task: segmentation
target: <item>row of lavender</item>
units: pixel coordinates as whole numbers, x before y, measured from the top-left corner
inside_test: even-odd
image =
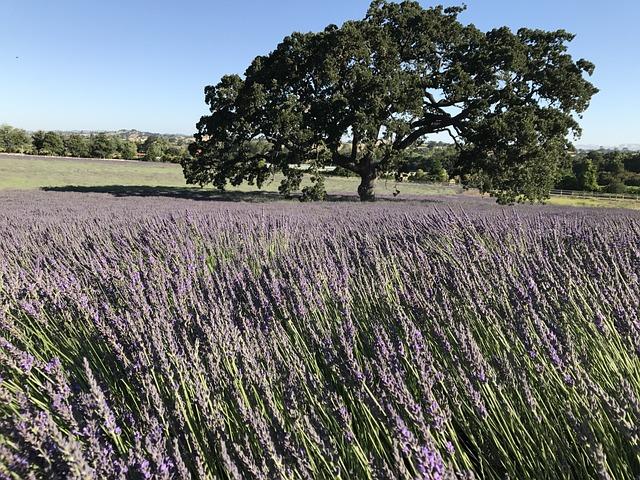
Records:
[[[18,201],[0,216],[0,478],[524,478],[633,478],[640,473],[640,326],[639,322],[640,218],[573,210],[551,214],[535,209],[510,210],[387,205],[367,206],[234,205],[185,203],[144,199],[107,202],[57,194],[56,201],[25,214]]]

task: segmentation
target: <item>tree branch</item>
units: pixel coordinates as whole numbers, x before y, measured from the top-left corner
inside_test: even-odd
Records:
[[[470,109],[467,109],[454,116],[447,114],[427,114],[422,118],[412,123],[411,127],[416,129],[403,138],[398,138],[394,143],[392,148],[397,151],[405,149],[416,141],[421,137],[430,133],[434,133],[447,130],[448,132],[448,127],[453,127],[458,133],[462,132],[464,128],[461,122],[470,114]]]
[[[456,146],[456,147],[460,149],[461,147],[457,138],[450,130],[449,128],[445,128],[446,131],[453,140]]]
[[[425,91],[424,95],[429,101],[429,105],[435,107],[451,107],[463,102],[465,99],[446,99],[436,100],[434,96],[431,92]]]
[[[339,166],[355,173],[359,172],[357,164],[351,160],[350,156],[342,155],[336,149],[330,153],[332,153],[332,157],[331,159],[333,163]]]

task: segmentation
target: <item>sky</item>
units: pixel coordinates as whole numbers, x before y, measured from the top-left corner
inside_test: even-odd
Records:
[[[207,113],[203,92],[204,86],[216,83],[224,73],[242,73],[256,55],[267,54],[287,35],[294,31],[319,31],[329,24],[363,17],[369,4],[368,0],[173,0],[110,0],[0,0],[0,122],[29,130],[113,130],[133,128],[150,132],[192,134],[199,117]],[[485,30],[501,26],[567,30],[577,35],[568,51],[576,58],[585,58],[596,64],[596,71],[591,80],[600,90],[580,122],[584,133],[577,143],[608,146],[640,142],[640,0],[466,0],[467,9],[459,19]],[[462,3],[444,0],[438,2],[420,1],[425,7],[437,4],[456,5]]]

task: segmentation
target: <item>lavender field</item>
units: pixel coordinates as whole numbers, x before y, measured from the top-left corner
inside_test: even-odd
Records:
[[[636,478],[640,473],[640,290],[640,215],[630,211],[540,207],[501,208],[483,200],[458,198],[362,205],[351,202],[315,204],[218,202],[160,198],[116,198],[104,194],[36,192],[0,193],[0,479],[19,479],[356,478]]]

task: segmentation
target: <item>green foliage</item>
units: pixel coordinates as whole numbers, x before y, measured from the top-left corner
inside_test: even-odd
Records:
[[[302,190],[301,201],[314,201],[323,200],[326,198],[326,194],[324,178],[323,176],[318,174],[318,172],[314,172],[311,177],[311,185],[305,186]]]
[[[0,152],[21,153],[27,153],[31,148],[31,139],[27,133],[23,130],[12,127],[8,125],[0,125]]]
[[[459,152],[454,145],[429,142],[430,144],[407,150],[399,154],[403,158],[397,162],[402,165],[399,171],[400,174],[411,173],[410,179],[414,181],[429,182],[447,182],[449,179],[448,171],[453,169],[457,160]]]
[[[126,159],[137,159],[137,147],[136,143],[131,141],[117,138],[116,141],[116,154],[119,158]]]
[[[435,158],[432,164],[429,172],[430,178],[434,181],[440,182],[444,182],[448,181],[448,176],[447,171],[443,168],[441,158]]]
[[[302,171],[289,168],[287,165],[283,169],[284,177],[280,183],[278,187],[278,192],[286,197],[290,197],[294,191],[298,190],[302,181],[304,175]],[[217,187],[221,188],[218,184]],[[184,163],[183,166],[184,169]]]
[[[578,189],[586,191],[597,191],[599,188],[597,180],[597,170],[594,164],[591,160],[587,159],[582,164],[577,176],[578,180]]]
[[[146,147],[144,159],[148,161],[161,161],[164,153],[165,145],[162,140],[156,139]]]
[[[97,133],[99,134],[92,135],[90,139],[90,152],[92,157],[97,158],[112,158],[116,150],[116,143],[113,137],[104,133]]]
[[[625,186],[640,186],[640,153],[625,151],[590,151],[577,153],[574,158],[571,167],[565,169],[564,176],[557,184],[557,188],[591,191],[597,191],[602,186],[606,192],[623,193]]]
[[[90,153],[90,144],[89,139],[85,136],[80,135],[76,134],[72,134],[64,138],[65,153],[67,156],[84,158],[85,157],[89,157]]]
[[[638,173],[634,173],[630,172],[625,175],[624,182],[625,185],[633,187],[640,187],[640,174]]]
[[[36,153],[41,154],[44,148],[44,144],[45,132],[41,130],[38,130],[32,134],[32,138],[33,150]]]
[[[162,160],[166,162],[175,163],[180,163],[182,159],[188,154],[186,148],[177,145],[173,145],[169,144],[164,150]]]
[[[172,143],[166,139],[161,137],[149,137],[140,147],[141,152],[145,153],[144,159],[148,161],[158,161],[176,163],[180,163],[184,157],[188,156],[187,149],[183,146]]]
[[[41,155],[52,155],[57,156],[64,155],[65,151],[64,143],[61,135],[56,132],[50,131],[47,132],[39,131],[34,133],[33,138],[33,144],[36,152]]]
[[[600,170],[606,172],[611,173],[615,177],[619,176],[623,174],[625,169],[624,166],[624,156],[621,152],[615,151],[611,152],[604,156],[600,166]]]
[[[42,155],[64,155],[65,149],[63,140],[60,134],[51,131],[45,132],[41,130],[33,133],[32,137],[33,149],[35,153]]]
[[[605,187],[605,192],[609,193],[620,194],[624,194],[626,191],[626,187],[622,180],[616,177],[614,177],[612,181]]]
[[[144,142],[139,145],[139,151],[146,154],[151,145],[161,138],[162,137],[160,137],[156,135],[149,135],[144,141]]]
[[[604,161],[604,156],[603,152],[595,150],[594,150],[587,152],[586,157],[587,158],[592,161],[595,165],[600,166]]]
[[[578,183],[576,176],[571,172],[565,172],[555,186],[556,188],[566,190],[579,190]]]
[[[549,32],[524,28],[514,32],[505,27],[485,32],[457,20],[462,8],[424,8],[414,0],[397,3],[374,1],[363,20],[345,22],[340,28],[332,24],[319,33],[294,33],[284,39],[270,55],[256,57],[243,75],[225,75],[217,85],[205,87],[205,99],[211,114],[200,119],[190,152],[193,158],[182,162],[187,183],[220,187],[244,179],[262,180],[277,170],[297,176],[287,165],[312,162],[319,151],[323,153],[322,163],[335,165],[361,175],[361,199],[372,199],[374,181],[384,173],[399,172],[406,166],[401,152],[421,142],[429,134],[446,131],[455,139],[460,153],[449,172],[465,177],[503,202],[546,199],[567,157],[567,135],[581,132],[573,116],[584,111],[597,90],[583,76],[592,73],[595,66],[584,60],[573,61],[565,46],[574,36],[562,30]],[[266,147],[257,153],[250,147],[259,138]],[[344,151],[343,137],[350,137],[350,151]],[[293,177],[282,190],[297,182]]]
[[[623,159],[623,163],[625,171],[636,173],[640,173],[640,152],[636,152],[634,153],[625,155]]]
[[[136,159],[138,155],[138,144],[117,134],[101,133],[89,136],[80,134],[63,134],[56,132],[35,131],[30,137],[24,130],[5,125],[0,127],[0,152],[19,153],[35,153],[41,155],[64,155],[72,157],[80,157]],[[150,153],[144,157],[148,160],[179,163],[188,155],[186,143],[183,137],[175,137],[151,135],[140,145],[140,151],[146,154],[150,148]]]

